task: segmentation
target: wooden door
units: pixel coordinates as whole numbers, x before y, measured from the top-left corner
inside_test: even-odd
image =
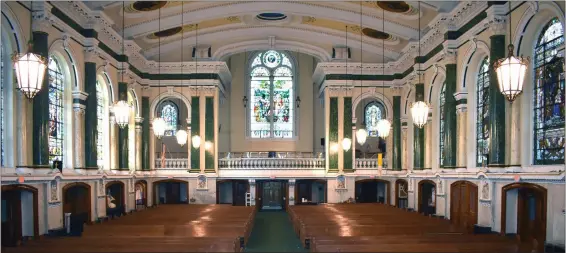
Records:
[[[255,196],[256,204],[256,208],[261,209],[263,206],[263,182],[259,181],[260,182],[256,182],[256,198]]]
[[[247,182],[243,181],[236,180],[232,182],[233,201],[233,205],[236,206],[245,206],[245,198],[247,191],[248,186]]]
[[[263,190],[262,203],[263,207],[283,207],[282,203],[283,197],[282,187],[280,182],[263,182]]]
[[[543,197],[540,192],[527,188],[520,188],[518,198],[517,233],[521,241],[530,243],[536,240],[538,249],[540,250],[544,243],[544,235],[545,233],[543,224],[547,224],[545,219]]]
[[[2,194],[2,227],[2,246],[17,246],[22,236],[22,228],[21,205],[21,191],[13,190],[9,191],[3,191]]]
[[[73,220],[80,221],[84,223],[89,221],[90,206],[90,202],[89,189],[86,187],[81,185],[77,185],[66,189],[65,192],[63,210],[64,213],[70,213]]]
[[[473,232],[474,226],[477,222],[477,186],[471,182],[463,181],[459,181],[451,184],[451,202],[450,206],[451,210],[451,218],[452,223],[463,228],[468,232]]]

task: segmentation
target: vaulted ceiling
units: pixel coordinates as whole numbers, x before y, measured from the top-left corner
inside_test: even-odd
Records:
[[[413,41],[419,38],[419,11],[421,18],[421,36],[427,31],[427,24],[440,13],[450,12],[458,3],[457,1],[442,1],[420,2],[420,8],[418,2],[389,1],[365,1],[361,2],[339,1],[312,2],[296,1],[248,1],[228,2],[208,1],[204,2],[194,1],[158,1],[128,2],[84,1],[91,10],[102,10],[114,23],[114,29],[128,39],[134,40],[142,49],[142,53],[147,59],[168,62],[185,61],[191,60],[191,51],[197,42],[197,33],[199,47],[211,47],[212,55],[217,59],[225,59],[232,54],[283,45],[286,49],[318,56],[330,56],[333,47],[347,46],[351,48],[353,60],[376,63],[382,62],[382,45],[385,44],[385,62],[398,60],[409,41]],[[180,53],[181,45],[185,49],[183,59]]]

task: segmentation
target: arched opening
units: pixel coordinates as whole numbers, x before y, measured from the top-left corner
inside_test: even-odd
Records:
[[[303,179],[301,180],[296,180],[295,187],[295,205],[303,205],[323,203],[327,202],[327,180],[307,179]]]
[[[234,206],[246,206],[246,195],[249,191],[249,184],[248,180],[219,180],[216,184],[216,204],[230,204]]]
[[[2,185],[2,204],[2,234],[1,238],[3,247],[16,246],[20,244],[24,237],[39,237],[38,212],[38,190],[34,187],[27,185]]]
[[[182,129],[187,130],[188,125],[187,120],[189,117],[188,107],[184,105],[185,102],[181,99],[177,97],[165,97],[159,102],[154,113],[155,117],[159,116],[159,117],[163,118],[166,124],[165,132],[163,137],[159,139],[155,138],[155,157],[158,158],[162,157],[162,152],[165,151],[165,158],[170,159],[188,159],[188,151],[187,146],[182,146],[178,144],[176,137],[177,131]]]
[[[383,102],[372,96],[373,97],[365,97],[361,99],[354,110],[354,117],[358,119],[356,123],[356,128],[358,129],[365,128],[368,134],[365,144],[361,145],[355,142],[356,148],[356,158],[377,158],[379,152],[385,154],[387,151],[386,140],[378,136],[377,127],[377,123],[379,120],[387,118],[387,109]],[[384,159],[387,156],[383,155]]]
[[[543,187],[539,185],[527,183],[514,183],[506,185],[502,188],[501,205],[501,234],[516,234],[521,242],[533,243],[538,251],[543,252],[544,244],[546,238],[547,210],[547,190]]]
[[[123,182],[119,181],[113,181],[106,184],[106,212],[108,217],[120,216],[125,213],[125,187]]]
[[[365,179],[356,181],[355,186],[355,193],[356,203],[377,203],[388,204],[390,199],[388,195],[390,194],[390,182],[385,180],[377,179]]]
[[[451,184],[450,197],[450,219],[452,223],[458,226],[463,228],[470,233],[472,233],[474,229],[474,226],[477,222],[478,204],[478,186],[468,181],[457,181]]]
[[[138,210],[143,209],[147,207],[147,182],[144,180],[140,180],[135,183],[135,200],[136,210]]]
[[[397,179],[395,183],[395,205],[400,208],[408,208],[408,184],[406,180],[402,179]]]
[[[421,180],[418,184],[418,212],[422,213],[426,215],[432,215],[436,214],[436,185],[433,181],[429,180]]]
[[[187,181],[178,180],[174,179],[168,179],[164,180],[157,181],[153,183],[154,191],[154,204],[189,204],[189,190]]]
[[[62,190],[63,194],[63,218],[65,213],[70,213],[70,218],[71,226],[76,227],[74,226],[81,227],[85,223],[90,223],[91,219],[91,185],[81,182],[77,182],[75,183],[70,183],[64,186]]]

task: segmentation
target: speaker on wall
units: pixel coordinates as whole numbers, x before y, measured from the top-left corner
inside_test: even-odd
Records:
[[[325,138],[321,138],[321,140],[320,145],[324,147],[325,145]]]

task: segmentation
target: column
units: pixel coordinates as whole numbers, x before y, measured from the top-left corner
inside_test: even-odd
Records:
[[[88,98],[88,94],[84,92],[74,91],[73,94],[73,138],[74,142],[73,153],[73,167],[76,169],[81,169],[85,168],[85,139],[84,141],[85,127],[86,99]],[[96,159],[96,149],[94,150],[95,154],[95,163],[94,168],[97,168]]]
[[[114,114],[111,110],[109,116],[110,127],[110,131],[109,135],[110,141],[110,166],[109,170],[114,170],[118,168],[118,162],[117,141],[117,126],[115,122],[115,118]]]
[[[351,126],[352,130],[352,140],[351,155],[353,163],[353,168],[354,170],[357,169],[356,156],[355,158],[356,149],[356,145],[357,141],[356,136],[356,130],[357,132],[356,125],[357,119],[353,117]]]
[[[432,149],[432,128],[433,130],[432,121],[432,113],[429,113],[428,120],[427,118],[427,123],[424,127],[425,133],[425,153],[424,168],[427,169],[432,169],[433,150]],[[432,112],[432,107],[431,110]]]
[[[191,135],[191,119],[189,118],[186,119],[187,125],[187,137],[188,135],[187,146],[188,157],[187,166],[187,171],[189,171],[191,167],[191,155],[192,145],[191,140],[192,142]]]
[[[49,102],[48,93],[49,89],[48,74],[47,72],[40,90],[33,99],[33,122],[32,131],[33,163],[34,167],[43,168],[48,168],[52,166],[49,163],[49,136]],[[40,55],[46,59],[48,59],[48,32],[49,27],[44,23],[48,23],[44,20],[35,19],[32,21],[33,29],[33,43],[32,52]]]
[[[200,97],[194,95],[191,99],[191,129],[193,135],[200,136]],[[194,173],[200,173],[200,146],[194,147],[191,144],[190,148],[190,152],[191,166],[189,172]],[[190,136],[191,141],[192,140],[192,136]],[[202,142],[201,145],[202,147]]]
[[[414,170],[422,170],[424,166],[424,143],[425,145],[424,138],[425,138],[424,133],[424,129],[420,128],[413,124],[413,130],[414,134],[413,139],[414,150],[413,159],[413,166]],[[415,101],[424,101],[424,83],[417,83],[415,86]]]
[[[143,170],[142,163],[143,146],[142,142],[143,124],[144,118],[140,117],[135,117],[135,139],[136,153],[135,160],[135,170]]]
[[[289,205],[295,205],[295,188],[296,180],[294,179],[289,179],[288,183],[289,201]]]
[[[352,121],[352,97],[344,97],[343,100],[343,138],[349,138],[352,142],[350,149],[347,151],[343,150],[343,171],[347,173],[350,172],[354,172],[353,162],[352,156],[353,150],[352,146],[355,146],[355,143],[353,142]]]
[[[466,168],[467,158],[466,152],[467,134],[467,101],[464,97],[462,92],[457,96],[456,94],[457,100],[457,106],[456,110],[457,116],[457,134],[458,138],[457,143],[457,168]]]
[[[84,48],[85,58],[85,62],[84,67],[85,71],[84,76],[84,90],[87,95],[85,102],[86,107],[84,110],[84,131],[80,131],[84,134],[84,146],[80,147],[85,157],[84,166],[88,168],[97,168],[98,166],[97,162],[98,158],[97,144],[98,134],[97,100],[96,83],[96,58],[97,56],[93,47]],[[74,145],[78,146],[79,142]]]
[[[505,102],[505,97],[499,92],[497,75],[492,65],[498,60],[505,57],[507,52],[507,48],[505,44],[505,22],[501,22],[490,26],[490,30],[491,34],[490,39],[490,63],[489,67],[490,85],[488,90],[489,94],[489,137],[488,167],[500,167],[505,166],[505,129],[506,125],[505,121],[506,117]],[[505,18],[501,16],[500,20],[505,20]],[[497,7],[493,5],[490,10]],[[493,15],[488,12],[488,16]]]
[[[155,170],[155,144],[155,136],[152,128],[150,123],[149,130],[149,169],[151,170]]]
[[[328,155],[328,173],[335,173],[339,172],[338,161],[338,152],[332,151],[331,146],[338,144],[338,138],[339,140],[338,131],[338,97],[329,97],[329,105],[328,110],[329,114],[328,119],[329,117],[329,123],[328,127],[329,131],[328,134],[328,144],[326,148]]]
[[[402,169],[402,156],[401,131],[402,126],[401,119],[401,98],[400,94],[401,90],[400,88],[396,88],[392,90],[394,94],[393,99],[393,116],[392,121],[393,119],[392,125],[393,129],[392,133],[393,137],[392,154],[392,170],[396,170],[398,171]]]
[[[128,130],[129,126],[127,125],[122,128],[118,128],[118,159],[119,163],[118,170],[129,170],[128,155]],[[127,101],[127,83],[123,82],[118,82],[118,99],[120,100]]]
[[[147,119],[142,121],[141,138],[141,147],[142,151],[141,152],[142,156],[141,165],[141,170],[150,170],[150,142],[149,144],[150,136],[150,131],[149,127],[150,123],[149,121],[150,115],[150,106],[149,97],[143,95],[142,100],[142,113],[143,119]]]
[[[408,128],[407,119],[401,119],[401,145],[402,149],[401,154],[401,169],[403,170],[407,170],[409,166],[408,155],[407,151],[408,147]]]
[[[215,98],[207,96],[205,99],[205,108],[204,129],[205,131],[204,136],[205,142],[209,142],[212,144],[205,152],[205,160],[204,173],[216,173],[215,166],[215,162],[214,160],[216,151],[215,146],[215,133],[216,131],[214,125],[215,112],[214,109]]]
[[[455,63],[456,61],[456,55],[454,51],[445,50],[446,76],[445,87],[446,97],[445,95],[444,116],[444,153],[445,151],[444,160],[444,168],[456,168],[456,163],[457,140],[456,129],[456,100],[453,95],[456,91],[456,83],[457,67]]]

